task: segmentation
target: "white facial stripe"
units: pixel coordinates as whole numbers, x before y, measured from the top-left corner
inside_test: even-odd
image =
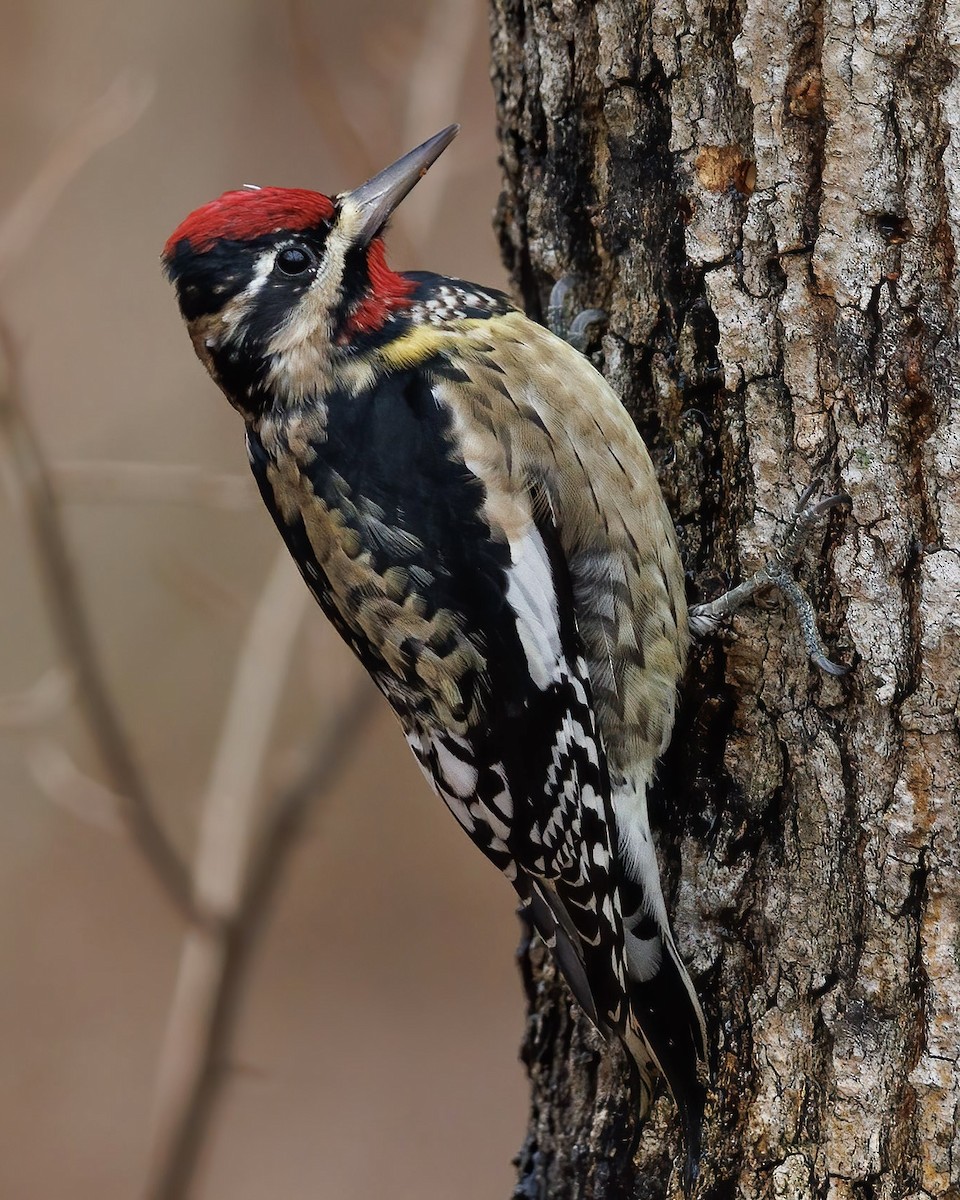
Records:
[[[288,351],[311,339],[318,330],[326,333],[326,339],[329,343],[331,314],[338,301],[346,255],[351,242],[337,225],[327,237],[323,256],[313,282],[305,291],[285,322],[275,333],[268,346],[268,351],[275,354]]]
[[[288,402],[298,402],[319,386],[329,385],[335,377],[336,368],[332,358],[332,315],[338,305],[345,260],[351,244],[348,234],[338,221],[327,237],[321,262],[314,279],[286,320],[271,338],[266,350],[274,357],[266,381],[267,386]]]
[[[352,244],[356,240],[355,235],[362,222],[362,214],[348,194],[339,198],[339,209],[336,221],[335,229],[346,237],[348,243]]]

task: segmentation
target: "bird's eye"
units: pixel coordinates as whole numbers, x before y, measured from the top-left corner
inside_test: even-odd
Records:
[[[282,249],[278,254],[275,263],[278,269],[285,275],[292,276],[300,275],[306,271],[313,265],[314,259],[312,253],[302,246],[293,246]]]

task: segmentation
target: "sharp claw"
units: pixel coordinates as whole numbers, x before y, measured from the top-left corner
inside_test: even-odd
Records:
[[[838,493],[825,498],[809,508],[801,511],[801,517],[805,523],[814,521],[828,511],[841,506],[850,505],[853,501],[847,493]]]
[[[837,664],[822,654],[811,655],[811,660],[819,669],[832,676],[841,677],[849,673],[853,667],[849,665]]]
[[[592,327],[605,321],[608,315],[602,310],[596,309],[587,309],[580,312],[571,323],[566,335],[566,339],[571,346],[583,353],[589,338],[589,334]]]
[[[567,327],[566,320],[566,306],[569,295],[575,286],[575,278],[570,275],[565,275],[555,283],[551,291],[547,307],[547,325],[551,331],[582,353],[587,343],[591,326],[607,320],[606,313],[598,309],[587,309],[579,312]]]
[[[574,319],[570,326],[569,335],[585,333],[590,328],[595,325],[606,321],[607,315],[604,310],[596,309],[587,309],[581,311]]]
[[[565,275],[554,284],[549,297],[547,309],[547,323],[550,330],[558,336],[564,337],[566,299],[575,284],[572,275]]]
[[[841,676],[847,674],[852,668],[835,663],[827,657],[821,642],[816,615],[813,605],[805,591],[792,577],[781,572],[771,575],[771,580],[793,606],[798,616],[802,634],[810,660],[824,672],[833,676]]]
[[[823,479],[815,479],[804,489],[796,508],[786,536],[774,550],[771,559],[751,578],[708,604],[696,606],[690,613],[690,628],[697,635],[706,632],[723,617],[733,612],[758,592],[769,586],[776,587],[791,603],[798,615],[802,633],[810,660],[820,669],[833,676],[844,676],[852,667],[835,663],[827,657],[820,640],[814,608],[807,595],[790,573],[798,559],[812,527],[820,516],[836,507],[851,503],[850,497],[844,493],[828,496],[812,505],[811,497],[823,486]]]
[[[810,497],[822,484],[822,480],[816,480],[805,489],[796,507],[786,536],[774,552],[774,561],[785,567],[791,567],[798,561],[810,531],[819,518],[834,508],[852,502],[846,493],[839,493],[826,497],[814,504],[809,503]]]
[[[822,487],[824,482],[822,478],[814,478],[807,486],[804,490],[797,504],[796,509],[796,513],[802,513],[813,495]]]

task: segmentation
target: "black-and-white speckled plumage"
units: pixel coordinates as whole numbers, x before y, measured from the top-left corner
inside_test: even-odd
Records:
[[[705,1092],[705,1033],[699,1004],[670,932],[645,805],[655,761],[669,738],[688,636],[681,567],[674,534],[646,449],[618,399],[583,356],[523,316],[498,292],[426,273],[402,276],[398,302],[377,322],[358,323],[337,279],[353,262],[350,206],[340,197],[338,214],[308,247],[323,265],[307,283],[273,278],[269,255],[282,233],[235,244],[227,298],[205,300],[201,287],[216,277],[202,251],[177,242],[167,257],[199,355],[246,419],[248,453],[262,496],[310,589],[398,714],[408,741],[427,777],[465,831],[517,888],[584,1011],[602,1032],[622,1038],[637,1064],[647,1105],[652,1062],[662,1070],[683,1114],[689,1154],[696,1156]],[[361,304],[365,289],[354,280],[349,293]]]

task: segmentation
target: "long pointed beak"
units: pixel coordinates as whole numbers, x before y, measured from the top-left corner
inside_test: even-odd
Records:
[[[461,126],[453,123],[405,155],[365,183],[339,197],[341,204],[348,203],[359,213],[358,223],[353,229],[358,244],[366,244],[379,233],[392,213],[457,135]]]

